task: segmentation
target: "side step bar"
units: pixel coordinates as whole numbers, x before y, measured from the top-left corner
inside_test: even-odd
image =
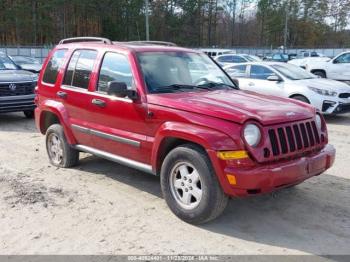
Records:
[[[123,165],[140,170],[141,171],[152,174],[152,175],[156,175],[153,171],[151,166],[140,162],[136,161],[120,156],[116,155],[103,151],[90,147],[82,145],[75,145],[74,148],[80,151],[81,151],[95,155],[99,157],[104,158],[111,161],[116,162]]]

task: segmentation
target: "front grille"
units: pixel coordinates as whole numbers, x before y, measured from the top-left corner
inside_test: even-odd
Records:
[[[34,93],[34,89],[36,84],[35,82],[23,82],[19,83],[0,83],[0,97],[9,96],[27,95],[32,94]]]
[[[341,93],[340,95],[339,93],[339,98],[350,98],[350,93]]]
[[[293,153],[297,153],[301,151],[309,151],[314,149],[320,146],[320,144],[324,142],[324,136],[319,134],[318,130],[316,126],[315,121],[305,121],[307,122],[296,123],[281,127],[270,128],[268,131],[268,136],[270,141],[272,153],[273,157],[277,157],[282,156]],[[264,157],[267,158],[268,154]],[[270,150],[267,147],[266,150]]]

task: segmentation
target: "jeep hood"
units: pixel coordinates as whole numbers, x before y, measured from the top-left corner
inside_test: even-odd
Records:
[[[34,81],[34,77],[37,76],[31,72],[23,70],[0,70],[0,83],[3,82],[7,82],[5,83],[12,82],[22,82],[27,81],[29,82]]]
[[[150,94],[146,97],[149,104],[150,104],[201,114],[223,119],[243,124],[246,120],[253,119],[258,121],[264,125],[268,125],[305,119],[312,118],[315,113],[315,109],[311,106],[295,100],[263,95],[252,92],[239,90],[220,90],[216,91],[190,92],[161,94]]]

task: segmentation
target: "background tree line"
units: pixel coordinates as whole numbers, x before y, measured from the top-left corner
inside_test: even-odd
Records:
[[[242,46],[254,46],[277,47],[283,44],[285,22],[288,21],[287,43],[288,47],[350,47],[350,41],[350,0],[149,0],[150,30],[150,40],[158,40],[171,41],[181,45],[194,47],[217,46],[221,47]],[[138,40],[145,40],[145,0],[0,0],[0,45],[35,45],[54,44],[63,38],[75,36],[103,36],[117,41]]]

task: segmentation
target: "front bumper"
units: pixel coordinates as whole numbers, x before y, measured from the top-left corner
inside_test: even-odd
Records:
[[[306,179],[320,174],[331,167],[333,165],[335,157],[335,151],[334,146],[328,145],[319,152],[298,159],[262,165],[251,168],[241,168],[227,166],[219,171],[221,175],[220,181],[226,194],[233,196],[246,196],[256,194],[271,192],[280,188],[286,187],[300,183]],[[235,176],[236,180],[236,185],[229,184],[226,177],[227,174],[231,174]]]
[[[28,95],[8,96],[0,97],[0,113],[10,112],[14,112],[30,110],[34,110],[35,108],[34,97],[35,99],[35,94],[32,94]]]
[[[322,105],[322,113],[325,114],[340,114],[349,113],[350,111],[350,103],[346,102],[344,102],[325,100]]]

